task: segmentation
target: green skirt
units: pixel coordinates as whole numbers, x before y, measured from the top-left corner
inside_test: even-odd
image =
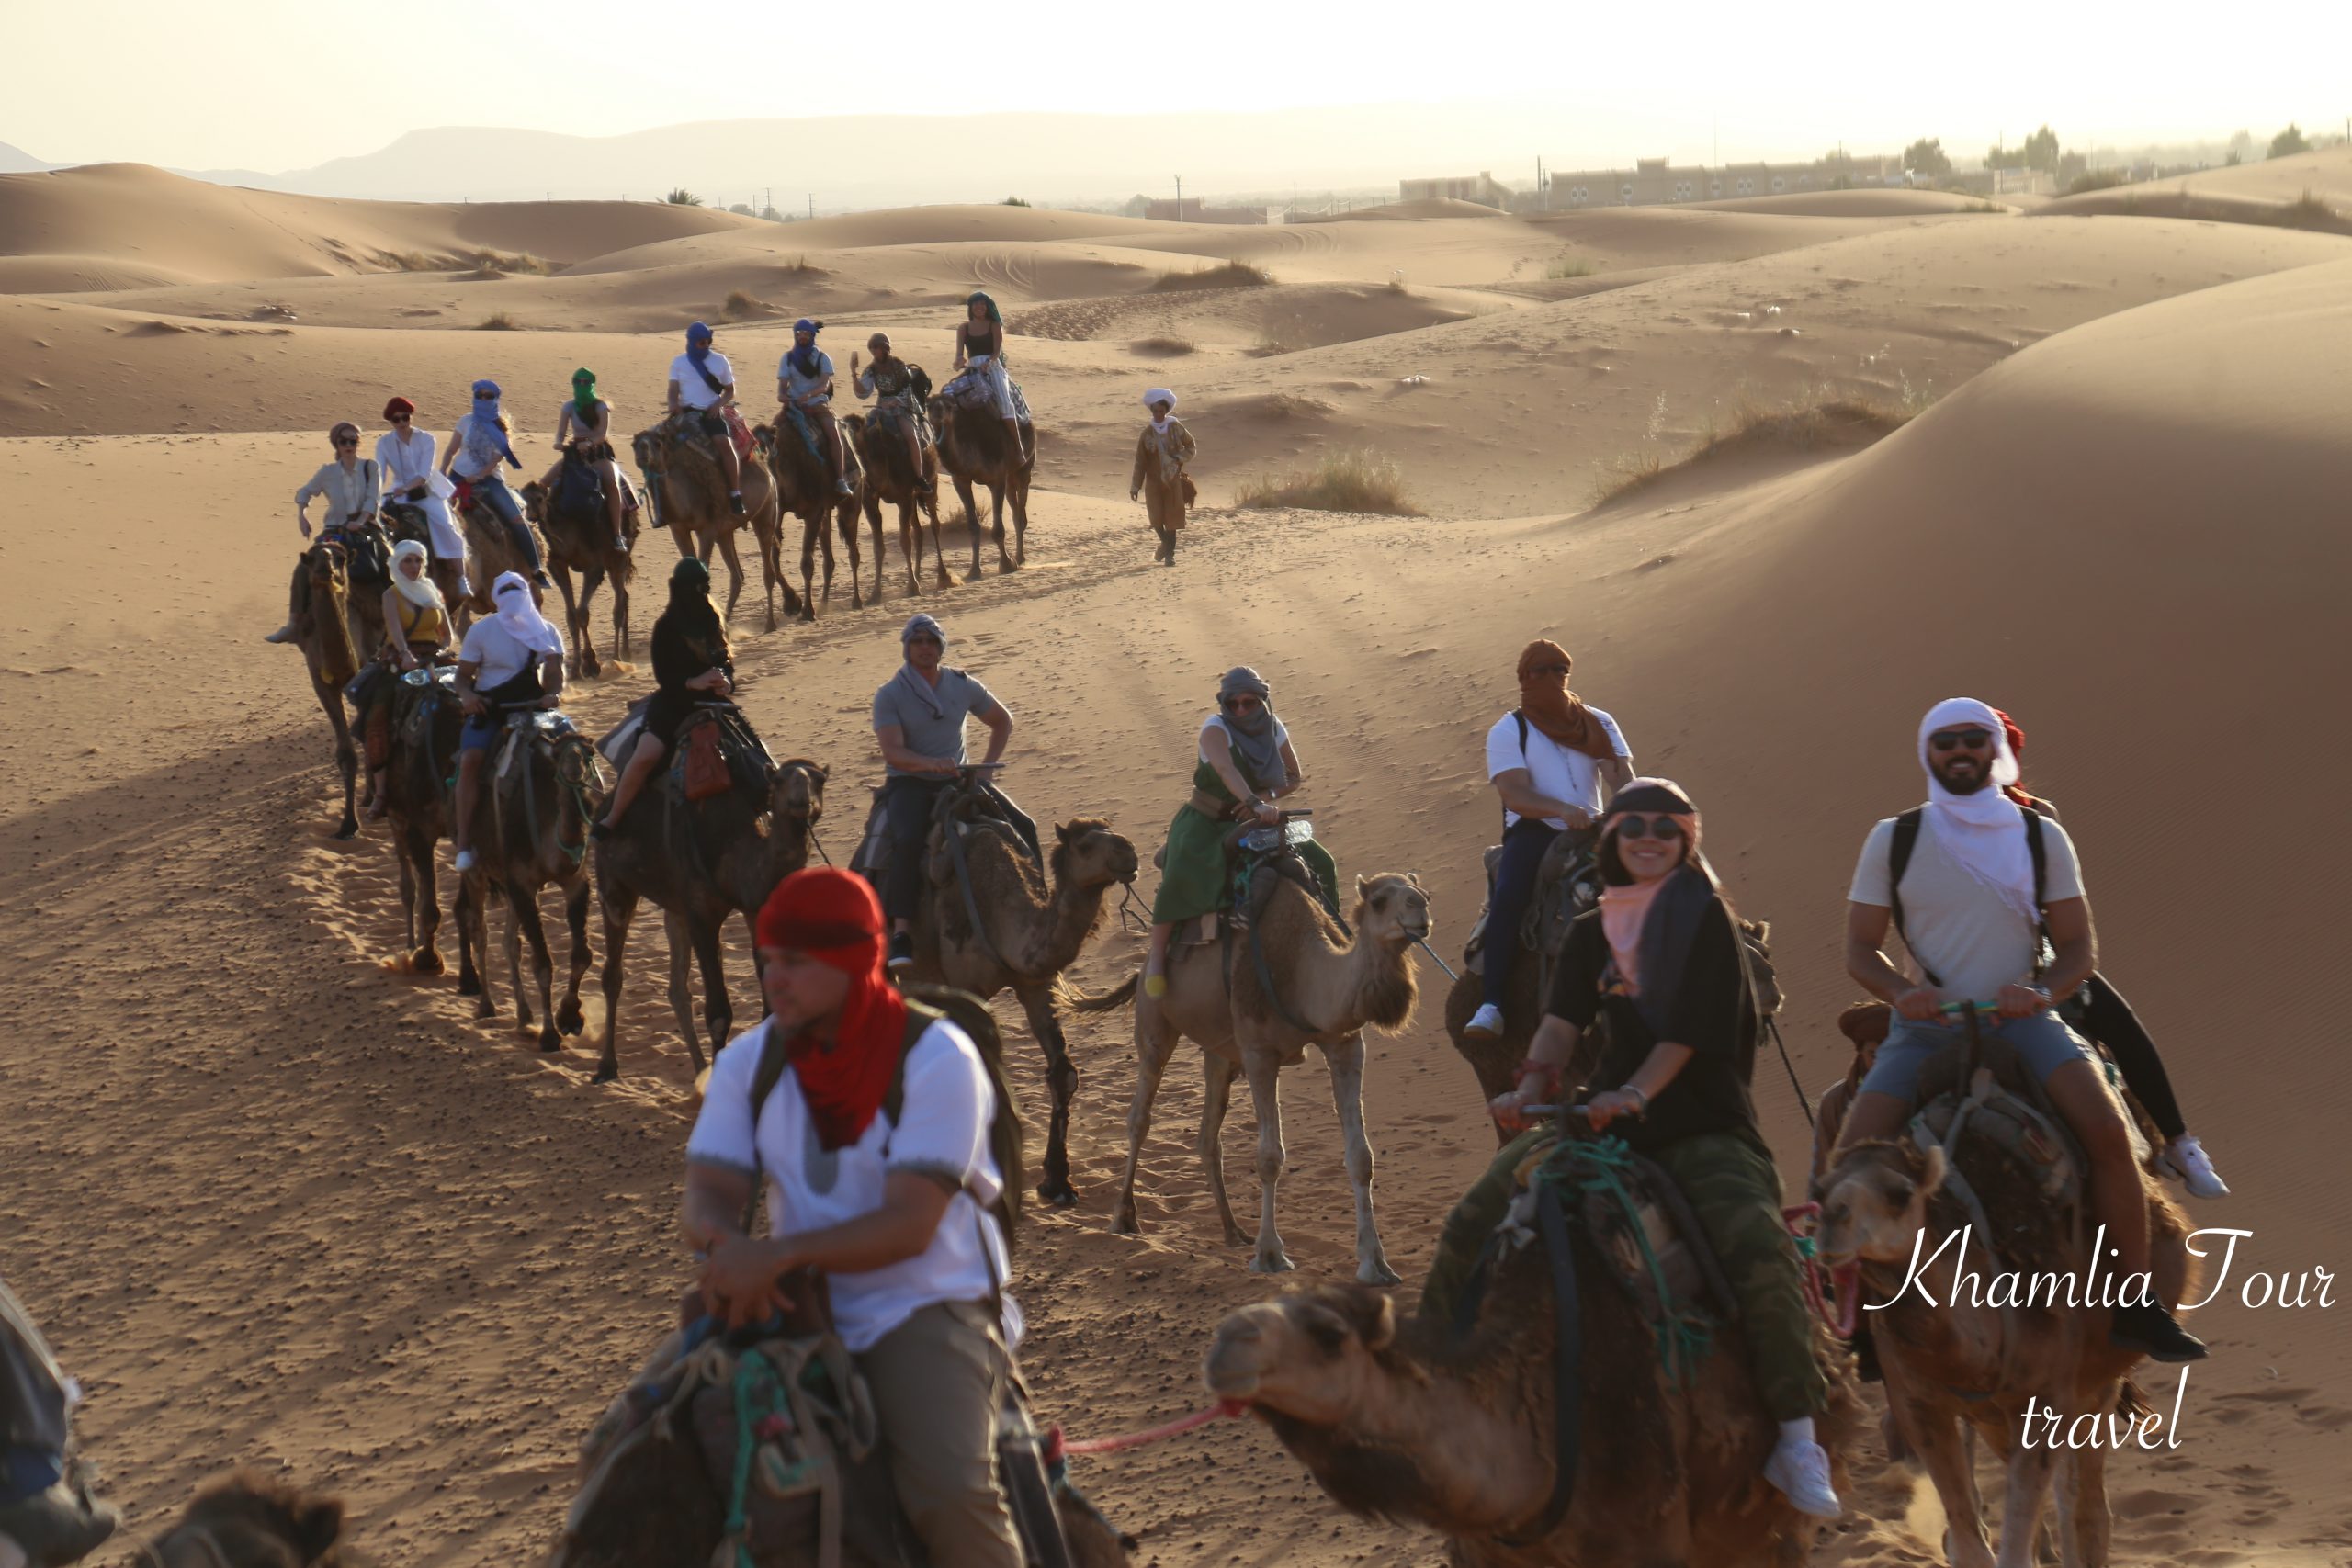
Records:
[[[1176,924],[1229,907],[1231,887],[1223,840],[1232,824],[1216,821],[1188,806],[1180,807],[1169,826],[1159,886],[1153,904],[1152,918],[1155,924]],[[1325,906],[1336,918],[1339,914],[1337,863],[1319,841],[1309,840],[1296,849],[1322,888]]]

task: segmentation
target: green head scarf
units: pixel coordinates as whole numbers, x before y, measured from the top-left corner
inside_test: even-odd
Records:
[[[967,321],[969,307],[975,304],[984,306],[987,318],[1001,330],[1004,324],[1003,318],[997,304],[990,296],[984,292],[975,292],[967,299]]]
[[[593,370],[582,367],[573,373],[572,379],[574,406],[580,417],[586,419],[594,419],[597,401],[596,377]]]

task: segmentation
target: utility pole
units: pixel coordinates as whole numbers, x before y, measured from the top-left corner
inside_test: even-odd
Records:
[[[1182,222],[1183,219],[1182,176],[1179,175],[1174,177],[1176,195],[1176,220]]]
[[[813,221],[813,193],[808,193],[808,217]]]

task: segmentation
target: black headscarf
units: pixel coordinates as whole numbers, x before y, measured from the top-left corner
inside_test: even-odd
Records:
[[[1679,818],[1684,828],[1685,846],[1683,863],[1668,874],[1655,898],[1642,925],[1639,958],[1641,984],[1634,1003],[1657,1039],[1667,1039],[1672,1027],[1672,1014],[1699,930],[1711,907],[1721,899],[1716,880],[1699,848],[1699,813],[1682,788],[1668,780],[1645,778],[1633,782],[1612,798],[1600,822],[1603,877],[1621,886],[1626,879],[1622,873],[1612,876],[1607,867],[1616,860],[1611,842],[1617,819],[1625,814],[1668,815]]]
[[[710,576],[707,565],[691,555],[680,559],[670,575],[668,604],[662,617],[701,653],[708,657],[712,668],[723,665],[730,656],[725,626],[709,596]]]

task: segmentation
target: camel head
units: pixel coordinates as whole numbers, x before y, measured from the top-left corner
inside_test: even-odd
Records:
[[[637,466],[647,474],[660,474],[662,470],[666,446],[665,428],[657,426],[637,433],[632,439],[632,453]]]
[[[1922,1152],[1909,1141],[1872,1141],[1847,1149],[1823,1178],[1818,1246],[1823,1261],[1842,1277],[1849,1274],[1861,1262],[1903,1265],[1911,1257],[1916,1240],[1928,1224],[1928,1205],[1946,1177],[1948,1156],[1939,1145]]]
[[[1220,1399],[1238,1400],[1315,1427],[1344,1422],[1384,1382],[1397,1374],[1382,1353],[1391,1348],[1396,1334],[1395,1308],[1388,1295],[1364,1286],[1319,1286],[1238,1310],[1220,1324],[1204,1366],[1208,1391]]]
[[[330,593],[339,599],[348,597],[348,566],[346,553],[341,544],[330,539],[321,539],[309,547],[303,558],[313,592]]]
[[[828,770],[806,759],[795,759],[781,764],[770,786],[768,814],[773,818],[801,823],[812,830],[823,815],[823,786],[829,775]]]
[[[1363,938],[1371,940],[1385,950],[1400,951],[1428,938],[1431,931],[1430,897],[1413,873],[1384,873],[1356,881],[1357,902],[1352,922]]]
[[[544,526],[547,520],[546,506],[548,496],[548,489],[541,481],[535,479],[525,484],[519,493],[526,518],[531,523]]]
[[[1139,869],[1139,858],[1131,841],[1113,830],[1104,818],[1080,818],[1057,827],[1051,863],[1056,886],[1091,889],[1132,882]]]
[[[253,1471],[241,1471],[206,1487],[190,1503],[178,1522],[142,1551],[142,1559],[167,1568],[304,1568],[337,1561],[344,1523],[344,1506],[340,1499],[305,1493],[298,1487]]]

